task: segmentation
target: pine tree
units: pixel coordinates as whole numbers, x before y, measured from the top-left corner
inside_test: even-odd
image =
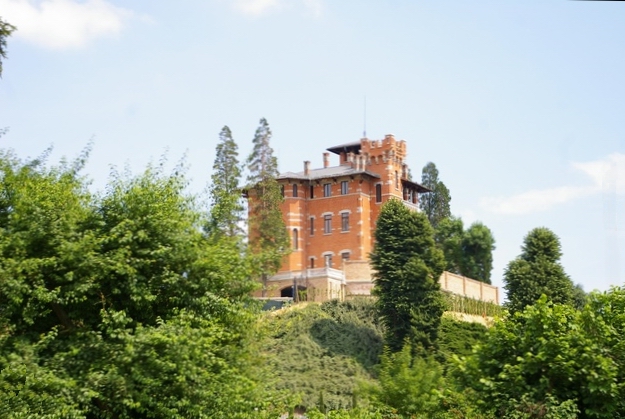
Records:
[[[253,141],[253,149],[247,160],[248,170],[249,213],[250,245],[251,250],[257,259],[258,272],[263,282],[263,295],[266,288],[267,277],[277,272],[281,264],[282,258],[289,250],[289,239],[280,209],[283,198],[281,187],[277,180],[279,174],[277,158],[273,154],[273,150],[270,145],[271,131],[265,118],[262,118]]]
[[[6,58],[7,54],[6,53],[6,45],[7,47],[6,39],[16,28],[12,25],[5,21],[0,17],[0,75],[1,77],[3,68],[2,65],[2,59]]]
[[[445,264],[442,252],[436,247],[433,237],[433,230],[425,215],[410,210],[398,200],[390,200],[383,207],[378,218],[375,233],[375,244],[371,257],[375,281],[374,294],[378,297],[377,306],[387,331],[386,342],[393,352],[400,350],[407,340],[413,348],[428,349],[435,347],[439,327],[444,309],[438,281]]]
[[[213,169],[213,173],[211,177],[212,182],[209,190],[212,207],[211,208],[207,231],[212,237],[225,237],[235,238],[241,235],[242,231],[240,224],[243,218],[243,206],[241,200],[240,180],[241,176],[241,166],[238,160],[238,147],[228,126],[224,126],[220,132]]]
[[[559,261],[562,254],[559,238],[550,230],[546,228],[535,228],[525,237],[521,255],[516,259],[510,262],[504,274],[504,279],[508,300],[507,305],[511,312],[522,311],[527,305],[533,305],[544,293],[553,303],[568,304],[573,304],[573,283],[565,272]]]
[[[438,179],[439,172],[434,163],[430,162],[422,169],[422,185],[431,190],[431,192],[424,194],[420,197],[420,207],[427,217],[433,227],[436,227],[440,221],[451,216],[450,207],[451,196],[449,191],[443,182]]]

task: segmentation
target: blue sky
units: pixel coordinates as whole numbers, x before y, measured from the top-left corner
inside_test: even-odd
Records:
[[[365,95],[367,137],[377,140],[390,133],[408,142],[408,162],[416,179],[425,163],[433,160],[452,195],[451,210],[468,224],[479,219],[491,229],[498,244],[494,256],[493,284],[501,285],[505,265],[519,254],[523,238],[533,227],[546,226],[560,236],[564,255],[562,261],[569,276],[588,291],[625,283],[625,4],[618,2],[537,1],[289,0],[118,1],[114,0],[0,0],[0,16],[19,27],[10,40],[0,87],[0,127],[11,128],[0,141],[2,147],[15,149],[19,156],[34,156],[54,144],[53,161],[78,155],[91,138],[95,146],[86,170],[97,190],[105,185],[111,165],[137,172],[166,153],[172,166],[186,155],[192,191],[202,192],[210,176],[218,134],[224,124],[231,128],[244,159],[260,117],[267,117],[274,135],[272,141],[282,171],[302,171],[303,160],[311,160],[313,167],[321,167],[324,148],[362,138]]]

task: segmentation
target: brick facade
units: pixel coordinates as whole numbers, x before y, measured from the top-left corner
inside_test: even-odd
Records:
[[[381,140],[371,140],[364,138],[359,141],[329,148],[323,154],[323,167],[311,170],[309,161],[304,162],[303,172],[285,172],[277,179],[283,188],[284,200],[281,206],[284,221],[291,239],[292,251],[284,260],[278,273],[268,281],[266,289],[258,292],[257,297],[305,297],[309,300],[317,301],[361,295],[369,295],[373,285],[368,257],[372,249],[375,223],[383,203],[393,198],[401,200],[409,208],[418,211],[418,193],[429,192],[426,188],[408,179],[409,171],[406,162],[407,149],[405,140],[396,140],[393,135],[387,135]],[[330,166],[330,153],[338,155],[339,165]],[[299,289],[297,296],[293,295],[293,289]]]

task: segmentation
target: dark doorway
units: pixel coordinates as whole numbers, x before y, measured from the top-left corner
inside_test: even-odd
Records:
[[[306,288],[307,287],[298,285],[297,288],[298,292],[297,299],[294,295],[294,286],[290,286],[286,287],[281,290],[281,297],[286,297],[293,298],[295,302],[296,301],[305,301],[306,299]]]

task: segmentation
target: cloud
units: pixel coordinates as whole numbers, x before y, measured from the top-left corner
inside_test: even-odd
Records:
[[[574,163],[573,166],[585,173],[592,178],[596,186],[601,189],[604,193],[610,193],[625,194],[625,154],[615,153],[609,156],[605,159],[597,161],[582,163]]]
[[[489,197],[481,199],[480,206],[492,212],[502,214],[525,214],[547,210],[557,205],[588,196],[600,193],[609,194],[625,194],[625,154],[615,153],[601,160],[571,164],[574,168],[586,174],[592,181],[590,185],[576,186],[564,186],[553,188],[534,190],[507,197]]]
[[[241,0],[235,0],[234,5],[235,10],[243,14],[255,17],[261,16],[277,10],[288,8],[294,6],[303,5],[307,13],[315,17],[321,16],[323,9],[322,4],[322,0]]]
[[[80,48],[97,38],[116,35],[120,33],[126,20],[134,15],[132,11],[111,4],[104,0],[89,0],[82,2],[74,0],[45,0],[41,1],[23,0],[0,0],[0,8],[3,18],[18,28],[14,35],[27,41],[50,49],[61,49]]]
[[[281,2],[278,0],[235,0],[235,9],[240,12],[247,15],[255,16],[259,16],[265,14],[270,11],[279,7]]]

